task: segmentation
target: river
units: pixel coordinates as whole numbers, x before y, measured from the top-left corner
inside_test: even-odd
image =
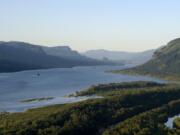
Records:
[[[26,71],[11,73],[0,73],[0,111],[6,111],[13,112],[22,111],[31,108],[43,106],[47,105],[74,102],[84,100],[88,97],[70,98],[64,97],[64,96],[89,87],[92,85],[95,85],[105,83],[119,82],[123,82],[140,81],[138,80],[146,81],[150,81],[163,82],[155,78],[148,77],[142,76],[135,76],[116,74],[105,72],[109,70],[124,69],[129,66],[90,66],[86,67],[62,68],[53,69],[39,70],[34,70]],[[42,97],[54,97],[54,99],[45,101],[37,102],[33,102],[29,103],[21,102],[20,101],[32,98],[39,98]]]

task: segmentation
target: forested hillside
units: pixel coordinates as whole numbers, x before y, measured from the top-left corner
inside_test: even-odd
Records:
[[[180,113],[180,86],[173,84],[159,84],[151,82],[137,82],[135,83],[127,83],[112,85],[113,84],[96,87],[94,94],[98,93],[99,96],[103,96],[103,98],[97,99],[93,99],[77,103],[66,104],[62,105],[56,105],[42,108],[34,109],[21,113],[2,113],[0,119],[0,134],[5,135],[135,135],[179,135],[179,128],[169,129],[163,124],[167,121],[168,117],[175,115]]]

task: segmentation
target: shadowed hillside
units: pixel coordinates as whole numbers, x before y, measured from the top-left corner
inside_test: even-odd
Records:
[[[40,45],[33,45],[28,43],[20,42],[0,42],[0,72],[10,72],[26,70],[34,69],[55,68],[64,68],[76,66],[85,66],[100,65],[111,64],[107,62],[104,62],[88,58],[84,56],[82,56],[76,52],[72,51],[70,48],[65,50],[64,47],[55,48],[39,46]],[[56,50],[56,52],[52,51]]]

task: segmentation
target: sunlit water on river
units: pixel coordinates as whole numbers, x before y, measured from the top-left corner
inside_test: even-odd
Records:
[[[162,82],[162,81],[154,78],[139,76],[135,76],[116,74],[109,73],[104,71],[110,70],[123,69],[128,67],[126,66],[94,66],[90,67],[85,67],[63,68],[43,70],[35,70],[27,71],[12,73],[0,73],[0,111],[8,111],[12,112],[17,111],[22,111],[31,108],[48,105],[66,103],[79,101],[84,100],[88,97],[69,98],[63,96],[76,92],[74,91],[82,90],[92,85],[96,85],[102,83],[123,82],[140,81],[138,80],[147,81],[153,81]],[[54,99],[46,101],[37,102],[25,103],[20,102],[20,101],[32,98],[40,98],[42,97],[54,97]]]

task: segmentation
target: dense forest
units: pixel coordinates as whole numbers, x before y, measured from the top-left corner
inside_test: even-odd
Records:
[[[25,112],[19,113],[7,113],[5,112],[0,115],[0,134],[5,135],[119,135],[162,135],[179,135],[179,129],[174,126],[176,128],[170,129],[163,124],[167,121],[168,117],[173,116],[180,113],[180,86],[176,84],[160,84],[152,82],[133,82],[131,83],[126,83],[108,84],[104,85],[94,86],[94,91],[90,94],[87,92],[87,95],[96,95],[97,94],[103,98],[93,99],[85,101],[80,102],[61,105],[57,105],[40,108],[36,109],[32,109]],[[92,88],[85,90],[88,91],[92,91]],[[75,94],[79,94],[82,92],[78,92]],[[83,95],[86,95],[84,92]]]

